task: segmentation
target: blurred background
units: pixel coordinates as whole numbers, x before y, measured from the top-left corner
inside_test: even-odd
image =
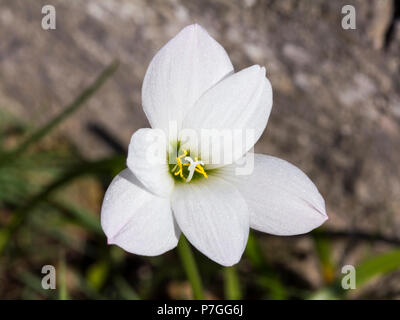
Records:
[[[99,223],[100,209],[104,193],[112,178],[125,167],[126,151],[132,133],[139,128],[149,126],[141,107],[141,85],[147,66],[157,50],[185,26],[197,21],[227,50],[236,70],[255,64],[265,65],[274,90],[274,104],[268,126],[256,147],[256,151],[283,158],[300,167],[315,182],[326,201],[329,219],[322,227],[307,235],[291,237],[279,237],[253,232],[242,260],[235,268],[223,268],[193,250],[203,284],[206,298],[287,299],[400,299],[400,6],[398,0],[337,0],[333,1],[251,0],[188,1],[170,0],[93,0],[57,1],[0,0],[0,299],[186,299],[194,297],[176,249],[158,257],[148,258],[125,253],[121,248],[107,245]],[[340,285],[343,265],[355,265],[357,273],[357,290],[344,290]],[[54,265],[57,270],[57,290],[43,290],[41,269],[43,265]],[[42,30],[42,7],[48,3],[56,7],[56,30]],[[356,8],[356,30],[343,30],[341,8],[348,3]]]

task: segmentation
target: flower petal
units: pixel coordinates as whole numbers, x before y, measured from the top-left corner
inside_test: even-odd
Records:
[[[142,95],[143,108],[152,127],[164,129],[168,133],[169,120],[176,120],[179,130],[186,110],[192,106],[204,92],[234,70],[227,54],[221,45],[214,40],[201,26],[195,24],[186,27],[160,50],[152,60],[148,68],[143,82]]]
[[[185,128],[195,129],[202,132],[206,129],[217,130],[222,135],[223,131],[230,130],[232,139],[219,139],[217,143],[213,140],[212,144],[212,151],[204,147],[205,140],[210,138],[199,133],[200,141],[195,141],[195,145],[189,140],[187,148],[191,150],[200,150],[201,158],[205,163],[212,164],[216,167],[231,163],[236,160],[242,157],[244,153],[251,149],[264,131],[268,121],[272,106],[272,88],[270,83],[265,76],[265,68],[261,68],[257,65],[254,65],[228,77],[206,92],[197,102],[192,111],[188,113],[184,120]],[[215,152],[220,152],[216,158]],[[187,140],[182,137],[182,141]]]
[[[270,156],[259,154],[255,154],[254,170],[251,175],[235,175],[235,166],[228,166],[221,169],[219,174],[223,175],[230,181],[236,181],[236,186],[246,201],[250,212],[250,222],[251,228],[264,232],[277,235],[294,235],[306,233],[318,227],[328,219],[325,209],[325,204],[324,200],[311,180],[298,168],[284,160]]]
[[[147,189],[157,195],[164,197],[168,197],[172,190],[174,185],[174,181],[169,171],[167,160],[166,136],[163,130],[159,129],[152,129],[146,128],[137,130],[132,136],[128,151],[127,166]]]
[[[196,248],[211,259],[222,265],[227,266],[233,265],[239,261],[245,248],[247,242],[249,230],[249,216],[245,202],[235,187],[220,178],[210,176],[207,181],[192,182],[187,184],[177,184],[172,196],[172,206],[176,220],[183,233]]]
[[[101,212],[101,224],[104,231],[107,236],[109,244],[115,244],[129,252],[141,255],[152,256],[161,254],[176,247],[179,238],[180,232],[175,223],[171,210],[169,199],[157,197],[146,191],[129,169],[126,169],[114,178],[105,195]]]

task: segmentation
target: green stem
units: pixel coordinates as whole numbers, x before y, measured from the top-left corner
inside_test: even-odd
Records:
[[[256,272],[257,278],[258,283],[270,291],[269,292],[270,298],[275,299],[287,299],[287,294],[286,289],[279,277],[274,271],[268,263],[263,254],[257,238],[254,233],[255,232],[250,232],[246,249],[246,255],[251,264]]]
[[[66,269],[65,252],[62,251],[60,254],[59,265],[59,279],[60,285],[58,289],[59,300],[68,300],[67,282],[66,279]]]
[[[203,287],[196,263],[190,246],[186,238],[182,235],[178,244],[178,251],[183,267],[188,278],[191,284],[193,293],[194,299],[199,300],[204,299]]]
[[[238,300],[242,299],[242,294],[239,280],[236,269],[233,265],[232,267],[228,267],[224,268],[225,288],[225,298],[229,300]]]

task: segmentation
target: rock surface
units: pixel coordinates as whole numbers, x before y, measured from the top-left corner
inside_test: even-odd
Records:
[[[267,129],[257,145],[256,150],[286,159],[303,169],[314,181],[325,198],[330,219],[326,224],[327,228],[344,230],[354,234],[358,231],[400,238],[400,19],[395,19],[396,1],[384,0],[293,1],[289,0],[203,1],[154,0],[54,1],[0,0],[0,106],[26,119],[34,120],[36,124],[42,123],[58,112],[92,81],[101,70],[115,58],[120,59],[121,65],[117,73],[74,118],[69,120],[62,128],[87,156],[96,157],[110,152],[110,148],[88,128],[94,124],[104,128],[126,147],[134,130],[149,125],[141,108],[141,84],[148,64],[159,48],[185,26],[194,22],[201,24],[224,46],[237,70],[253,64],[265,65],[274,90],[274,105]],[[41,28],[41,6],[52,3],[57,9],[57,30],[45,31]],[[354,5],[357,13],[357,30],[344,30],[341,26],[341,7],[346,4]]]

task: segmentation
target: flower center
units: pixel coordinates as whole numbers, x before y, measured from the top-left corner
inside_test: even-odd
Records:
[[[192,157],[188,156],[188,152],[186,150],[182,150],[183,153],[176,158],[176,164],[171,170],[174,176],[182,178],[187,183],[191,181],[196,173],[205,177],[208,178],[207,174],[204,169],[204,162],[200,160],[196,157],[193,159]]]

